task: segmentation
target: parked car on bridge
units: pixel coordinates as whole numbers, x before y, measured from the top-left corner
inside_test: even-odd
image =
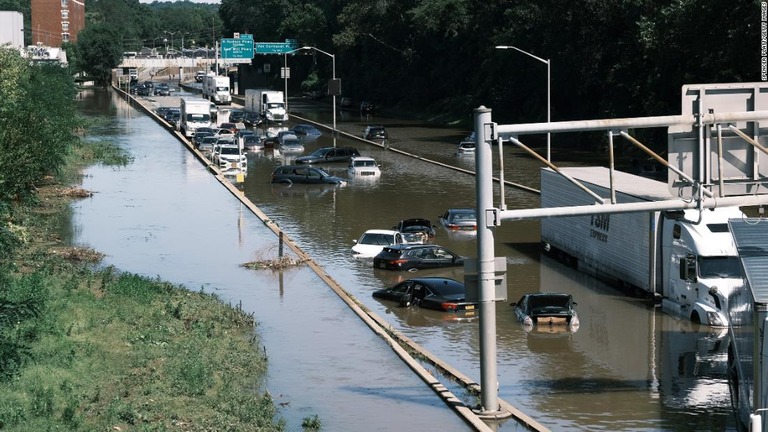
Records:
[[[346,184],[346,180],[332,175],[319,167],[303,165],[285,165],[277,168],[272,172],[271,179],[271,183],[282,183],[291,184],[295,183],[318,184],[324,183],[327,184]]]
[[[403,244],[404,240],[401,233],[393,230],[371,229],[364,232],[359,239],[355,240],[352,249],[353,256],[356,258],[372,258],[382,251],[385,246],[396,244]]]
[[[379,289],[373,292],[372,297],[396,302],[402,307],[414,306],[446,312],[456,312],[473,311],[478,308],[478,302],[466,301],[466,289],[463,283],[450,278],[438,277],[422,277],[410,279],[401,282],[390,288]]]
[[[464,258],[439,245],[431,244],[398,244],[384,247],[381,252],[374,257],[373,265],[375,269],[396,270],[394,271],[429,269],[456,266],[462,266],[464,263]]]
[[[545,326],[547,331],[552,330],[552,326],[558,326],[564,331],[576,331],[579,326],[579,322],[578,315],[574,308],[577,304],[573,299],[572,295],[564,293],[545,292],[543,293],[531,293],[523,295],[517,302],[511,303],[514,309],[517,320],[522,324],[524,329],[528,332],[532,331],[536,327],[540,327]]]

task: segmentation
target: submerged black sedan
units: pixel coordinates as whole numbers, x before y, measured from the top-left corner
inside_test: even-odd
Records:
[[[547,293],[529,293],[522,296],[518,302],[511,304],[514,308],[517,319],[522,324],[524,329],[529,332],[535,328],[540,328],[542,327],[550,329],[560,328],[567,331],[575,332],[579,326],[579,320],[578,315],[575,309],[576,303],[571,295],[566,293],[562,293],[546,292]]]
[[[384,247],[381,252],[374,257],[373,263],[374,269],[394,270],[399,271],[406,270],[413,271],[421,269],[426,269],[456,266],[462,266],[464,263],[464,257],[460,256],[441,246],[432,244],[397,244]]]
[[[373,297],[385,300],[395,301],[401,306],[405,307],[415,305],[424,308],[447,312],[475,311],[479,303],[466,300],[466,290],[464,284],[453,279],[441,277],[423,277],[406,280],[390,288],[381,289],[373,292]]]

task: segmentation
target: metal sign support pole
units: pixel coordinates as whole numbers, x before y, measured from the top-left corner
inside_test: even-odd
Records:
[[[491,110],[482,106],[475,110],[476,152],[476,210],[478,218],[477,237],[479,308],[480,312],[480,342],[481,380],[481,400],[480,415],[493,415],[500,412],[498,397],[497,355],[496,334],[496,312],[494,279],[495,273],[495,251],[494,247],[495,211],[493,211],[493,185],[491,136],[486,136],[488,132],[487,126],[491,123]]]

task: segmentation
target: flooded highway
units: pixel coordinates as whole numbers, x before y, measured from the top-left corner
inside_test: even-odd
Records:
[[[271,391],[290,430],[300,430],[302,418],[318,415],[327,431],[468,430],[467,426],[371,332],[310,269],[303,267],[272,272],[243,269],[241,263],[274,255],[277,244],[274,234],[235,199],[166,129],[110,91],[94,91],[83,94],[83,113],[103,118],[91,139],[112,139],[135,158],[127,167],[92,167],[86,171],[82,186],[96,194],[73,205],[72,242],[107,253],[104,264],[218,294],[225,300],[255,314],[269,364],[269,377],[263,387]],[[507,260],[508,301],[497,303],[499,396],[552,430],[717,431],[735,430],[725,374],[726,335],[666,316],[650,306],[539,254],[539,223],[529,221],[504,224],[496,230],[496,253]],[[463,280],[462,268],[400,273],[374,269],[370,260],[353,260],[349,248],[366,229],[393,227],[401,218],[424,217],[437,224],[437,217],[450,207],[474,207],[475,177],[340,136],[338,145],[352,145],[381,164],[382,177],[335,186],[269,184],[272,169],[291,160],[272,151],[250,152],[242,192],[321,265],[345,290],[410,338],[458,370],[479,381],[479,325],[475,317],[458,320],[453,315],[397,306],[371,297],[374,290],[414,276],[441,275]],[[398,119],[364,118],[348,112],[338,117],[339,129],[359,135],[367,123],[384,124],[390,132],[389,146],[473,171],[475,159],[455,156],[456,144],[467,133]],[[517,322],[509,304],[526,292],[565,291],[575,297],[581,322],[577,333],[527,333]],[[538,161],[505,148],[505,179],[538,188]],[[477,256],[473,237],[457,237],[438,227],[435,242],[461,255]],[[507,187],[504,192],[508,208],[538,207],[538,195]],[[295,100],[290,109],[312,119],[329,123],[330,115]],[[329,132],[305,144],[304,155],[319,147],[333,145]],[[521,430],[513,420],[492,424],[499,431]],[[346,178],[344,164],[328,168],[332,173]]]

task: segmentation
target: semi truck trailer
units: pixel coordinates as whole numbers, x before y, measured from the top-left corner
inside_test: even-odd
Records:
[[[733,237],[727,226],[729,219],[741,219],[745,215],[736,206],[713,209],[639,212],[544,218],[541,222],[541,240],[545,251],[596,277],[616,284],[637,294],[649,296],[660,302],[665,312],[713,327],[727,327],[727,299],[732,292],[743,288],[744,282]],[[594,198],[568,179],[549,168],[541,170],[541,207],[600,205]],[[615,170],[613,182],[617,203],[651,202],[674,199],[665,183]],[[610,171],[603,167],[572,167],[559,170],[579,182],[610,203]]]

